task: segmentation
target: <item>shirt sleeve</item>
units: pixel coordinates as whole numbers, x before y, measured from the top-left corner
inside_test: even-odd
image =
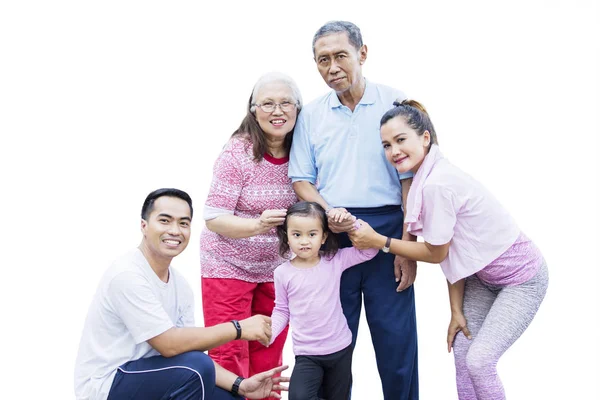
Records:
[[[275,272],[274,276],[275,296],[275,306],[271,315],[272,329],[272,337],[270,343],[271,345],[288,324],[290,316],[289,309],[288,293],[282,278],[281,266]]]
[[[133,273],[121,273],[113,278],[108,287],[108,298],[117,313],[131,334],[136,344],[139,344],[159,335],[173,327],[174,325],[161,303],[152,290],[151,285],[144,277]]]
[[[449,189],[441,185],[426,185],[423,189],[423,201],[421,218],[423,223],[422,235],[424,240],[433,245],[442,245],[450,242],[454,234],[454,228],[456,224],[456,220],[457,208],[455,204],[455,198]]]
[[[290,155],[290,159],[288,169],[288,175],[293,183],[299,181],[308,181],[314,185],[317,178],[317,170],[313,146],[310,142],[310,133],[308,129],[305,112],[300,112],[294,131],[293,140]]]
[[[236,154],[236,146],[243,146],[234,140],[231,140],[215,162],[213,169],[213,176],[204,210],[204,219],[207,220],[213,219],[222,214],[233,214],[235,209],[243,187],[243,175],[242,166],[240,160],[240,154]]]
[[[338,250],[335,256],[336,262],[340,267],[342,272],[343,271],[351,267],[369,260],[375,257],[380,250],[372,248],[373,249],[360,250],[354,247],[349,247]]]

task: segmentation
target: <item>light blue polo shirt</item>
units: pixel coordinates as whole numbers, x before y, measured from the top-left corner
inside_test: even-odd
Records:
[[[393,101],[406,98],[403,92],[386,86],[366,81],[366,88],[363,96],[353,112],[341,103],[334,91],[316,99],[302,109],[296,125],[291,149],[288,174],[292,182],[308,181],[315,185],[328,204],[335,207],[378,207],[388,205],[398,205],[402,204],[400,179],[412,177],[412,173],[399,175],[395,169],[386,159],[380,137],[380,120],[384,113],[393,107]]]

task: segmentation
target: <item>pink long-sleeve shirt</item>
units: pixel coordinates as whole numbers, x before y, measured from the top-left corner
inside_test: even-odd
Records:
[[[352,335],[342,310],[340,298],[340,280],[342,272],[348,268],[371,259],[377,254],[378,249],[359,250],[353,247],[341,249],[330,260],[322,256],[319,263],[313,267],[307,268],[294,267],[289,261],[276,268],[274,276],[276,297],[275,302],[275,307],[272,314],[272,343],[289,322],[292,330],[293,350],[295,355],[327,355],[343,349],[352,343]]]

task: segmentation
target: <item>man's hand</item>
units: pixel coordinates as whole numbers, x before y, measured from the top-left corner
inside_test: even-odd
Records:
[[[289,382],[289,377],[274,377],[274,375],[278,374],[289,367],[285,365],[252,376],[243,380],[240,385],[238,393],[244,397],[251,399],[259,399],[272,397],[279,399],[282,397],[275,391],[288,391],[287,387],[280,384],[282,382]]]
[[[450,353],[456,335],[460,330],[469,340],[473,338],[472,337],[467,327],[467,323],[466,319],[462,313],[452,313],[451,320],[449,324],[447,338],[448,352]]]
[[[351,214],[344,208],[331,208],[327,213],[329,229],[335,233],[347,232],[353,229],[354,222],[356,221],[356,217]]]
[[[252,317],[239,321],[242,331],[241,339],[250,341],[255,339],[265,346],[269,345],[272,334],[271,327],[271,318],[263,315],[254,315]]]
[[[396,280],[396,282],[400,282],[397,288],[397,292],[400,292],[404,290],[414,283],[415,279],[416,279],[417,267],[416,261],[410,260],[396,254],[394,261],[394,273]]]
[[[265,210],[257,221],[257,230],[258,234],[269,232],[271,229],[284,223],[287,212],[287,210],[283,209],[276,209],[274,210]]]

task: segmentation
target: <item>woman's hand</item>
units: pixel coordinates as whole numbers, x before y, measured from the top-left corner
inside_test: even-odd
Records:
[[[456,335],[460,330],[469,340],[473,338],[472,337],[467,327],[467,323],[466,319],[462,313],[452,313],[451,320],[449,324],[447,338],[448,352],[450,352]]]
[[[249,399],[259,399],[272,397],[279,399],[282,397],[275,391],[286,391],[288,390],[287,386],[279,385],[283,382],[289,382],[289,377],[285,377],[281,376],[277,377],[273,377],[274,375],[280,373],[289,367],[285,365],[252,376],[243,380],[240,385],[239,390],[239,394]]]
[[[265,210],[257,221],[257,234],[261,234],[269,232],[271,229],[284,223],[287,212],[287,210],[283,209],[277,210]]]
[[[352,230],[348,232],[349,237],[352,242],[353,246],[358,249],[363,250],[373,248],[383,248],[387,238],[379,234],[366,222],[362,220],[357,220],[357,229]]]

